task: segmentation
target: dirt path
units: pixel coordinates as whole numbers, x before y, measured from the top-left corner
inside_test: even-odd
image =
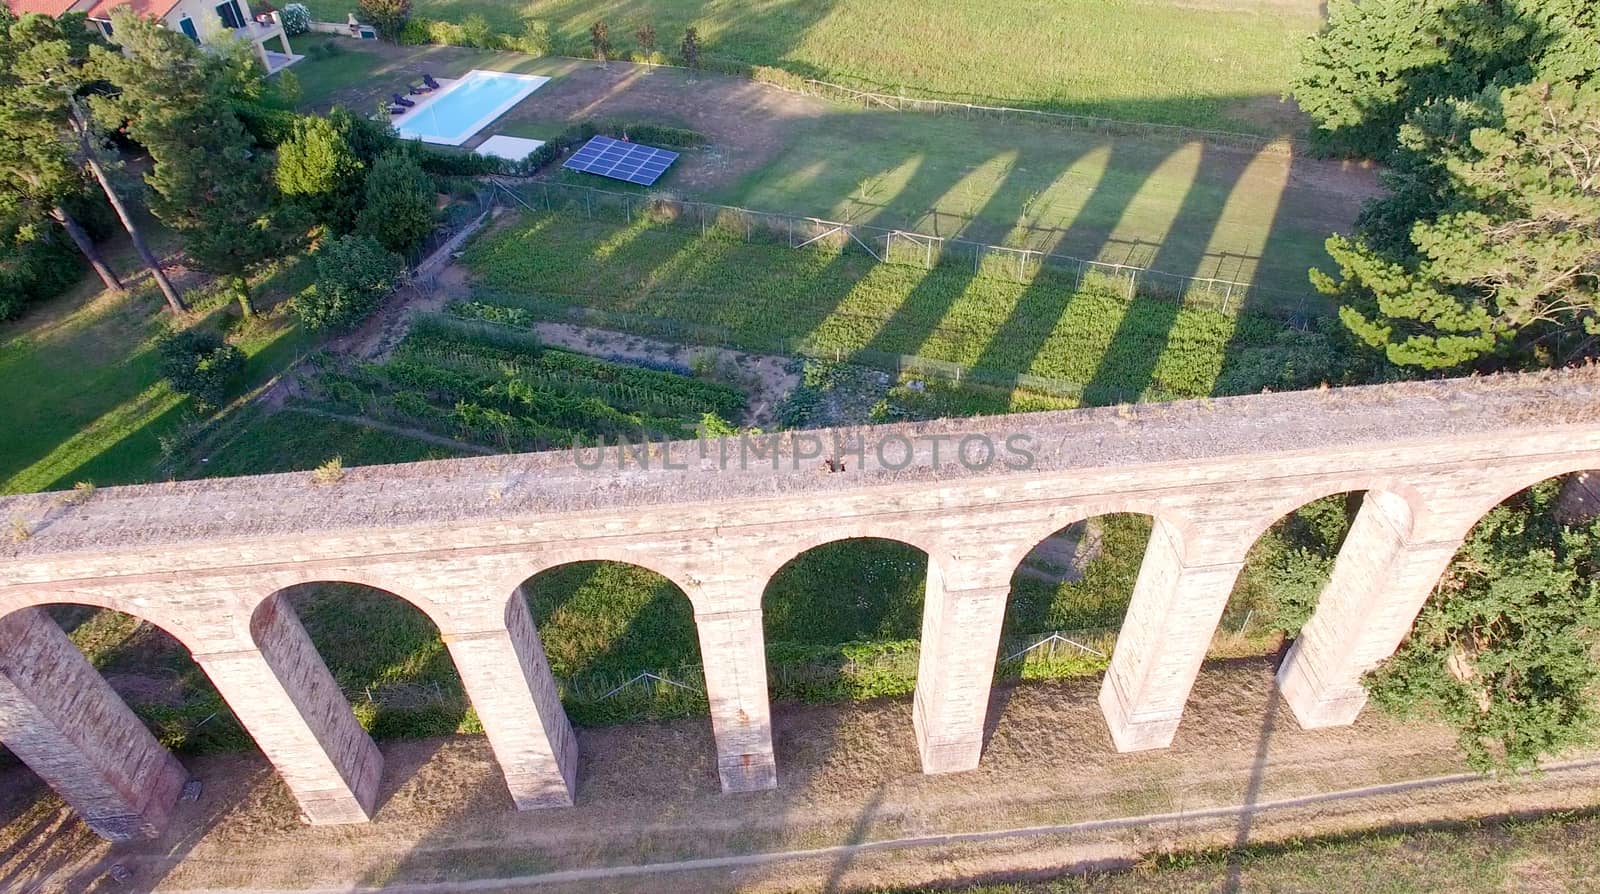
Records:
[[[354,888],[348,886],[295,889],[230,888],[178,889],[171,894],[355,894],[382,891],[392,894],[450,894],[454,892],[514,890],[577,883],[614,885],[625,880],[650,879],[652,884],[672,884],[665,879],[692,873],[780,868],[785,864],[822,861],[850,863],[869,855],[931,849],[949,850],[957,847],[1168,828],[1184,829],[1191,838],[1200,828],[1262,822],[1282,823],[1279,814],[1304,816],[1308,810],[1335,811],[1363,802],[1368,809],[1398,797],[1422,793],[1458,799],[1457,804],[1477,803],[1486,791],[1503,798],[1505,786],[1498,786],[1480,774],[1465,773],[1254,803],[1073,823],[891,839],[796,850],[543,873],[509,877]],[[1542,785],[1523,786],[1520,800],[1548,795],[1547,789],[1589,784],[1600,778],[1600,760],[1590,759],[1558,763],[1543,768]],[[1131,846],[1118,862],[1131,867],[1139,853]],[[1092,862],[1102,867],[1108,862],[1103,855]]]
[[[259,755],[218,756],[187,762],[207,787],[199,802],[181,805],[176,826],[163,840],[110,847],[95,841],[20,768],[0,777],[0,888],[129,891],[241,888],[264,889],[415,884],[833,848],[772,867],[718,868],[606,885],[606,890],[674,891],[844,889],[966,877],[974,868],[1056,866],[1087,860],[1128,861],[1152,850],[1231,841],[1243,829],[1246,840],[1505,811],[1579,806],[1594,800],[1592,776],[1478,781],[1453,789],[1396,790],[1335,806],[1318,802],[1274,811],[1246,824],[1236,816],[1196,817],[1195,810],[1304,797],[1464,772],[1450,730],[1398,722],[1370,712],[1351,728],[1307,732],[1298,729],[1272,691],[1270,662],[1214,662],[1202,675],[1173,748],[1134,754],[1115,753],[1095,704],[1096,680],[999,688],[991,704],[992,732],[982,768],[969,773],[930,777],[919,773],[907,700],[813,707],[778,706],[773,718],[781,788],[768,792],[723,797],[718,790],[709,725],[704,718],[581,730],[578,805],[561,811],[512,812],[483,739],[476,737],[388,744],[381,807],[374,822],[360,826],[309,828],[296,824],[294,804]],[[1023,842],[1006,837],[883,852],[836,850],[865,843],[1058,825]],[[1184,819],[1130,828],[1077,827],[1083,823],[1170,812]],[[125,885],[102,880],[114,863],[131,876]]]

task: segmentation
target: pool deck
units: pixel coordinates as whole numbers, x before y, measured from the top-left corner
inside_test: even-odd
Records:
[[[409,97],[416,105],[402,115],[391,116],[390,121],[402,139],[416,139],[435,145],[460,146],[470,141],[483,130],[551,80],[549,77],[483,69],[473,69],[458,79],[436,79],[441,87],[430,93]],[[460,85],[473,79],[475,75],[514,79],[526,82],[528,86],[492,108],[462,131],[448,137],[444,137],[407,130],[410,122],[419,120],[419,116],[455,91]]]

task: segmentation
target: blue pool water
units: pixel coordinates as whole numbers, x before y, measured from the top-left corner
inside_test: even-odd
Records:
[[[397,131],[402,138],[446,145],[460,145],[549,80],[545,77],[474,69],[459,80],[446,86],[437,95],[419,100],[418,107],[397,122]]]

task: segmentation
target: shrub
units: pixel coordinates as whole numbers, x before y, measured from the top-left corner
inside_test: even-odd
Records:
[[[37,226],[0,239],[0,321],[17,317],[27,305],[59,294],[77,282],[84,266],[82,257],[59,229],[52,226],[48,228]]]
[[[508,48],[533,56],[541,56],[551,54],[553,43],[549,27],[545,22],[536,20],[527,20],[521,35],[507,39]]]
[[[348,232],[354,225],[362,197],[364,165],[354,152],[339,125],[339,120],[317,116],[303,116],[294,122],[290,138],[279,147],[275,175],[279,191],[307,210],[316,221],[337,232]]]
[[[460,29],[464,46],[482,48],[497,48],[502,42],[498,35],[493,31],[488,21],[482,14],[474,13],[465,17],[460,24]]]
[[[310,31],[311,23],[311,15],[307,7],[300,3],[288,3],[280,12],[281,21],[286,34],[290,36],[304,35]]]
[[[413,17],[408,19],[396,36],[397,44],[416,46],[430,43],[432,27],[437,23],[433,20],[422,17]]]
[[[381,37],[392,42],[397,41],[411,14],[411,0],[358,0],[358,9],[361,18],[375,27]]]
[[[292,304],[293,311],[308,327],[317,330],[343,331],[353,328],[370,315],[386,296],[404,280],[405,272],[403,259],[385,249],[372,238],[365,236],[344,236],[323,246],[316,254],[317,279],[313,286],[295,298]]]
[[[228,343],[217,333],[207,330],[181,330],[167,333],[159,340],[160,373],[174,391],[192,397],[202,408],[214,408],[220,404],[233,380],[243,368],[245,358],[238,348]]]
[[[364,207],[357,220],[357,231],[373,238],[386,249],[404,255],[416,249],[434,228],[436,192],[431,178],[410,154],[403,151],[392,151],[379,158],[367,178]]]

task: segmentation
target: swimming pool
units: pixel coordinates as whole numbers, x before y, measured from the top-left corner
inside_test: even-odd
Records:
[[[416,107],[395,121],[398,133],[402,139],[417,139],[434,144],[459,146],[551,79],[547,77],[485,70],[472,70],[460,79],[445,86],[433,95],[419,98]]]

